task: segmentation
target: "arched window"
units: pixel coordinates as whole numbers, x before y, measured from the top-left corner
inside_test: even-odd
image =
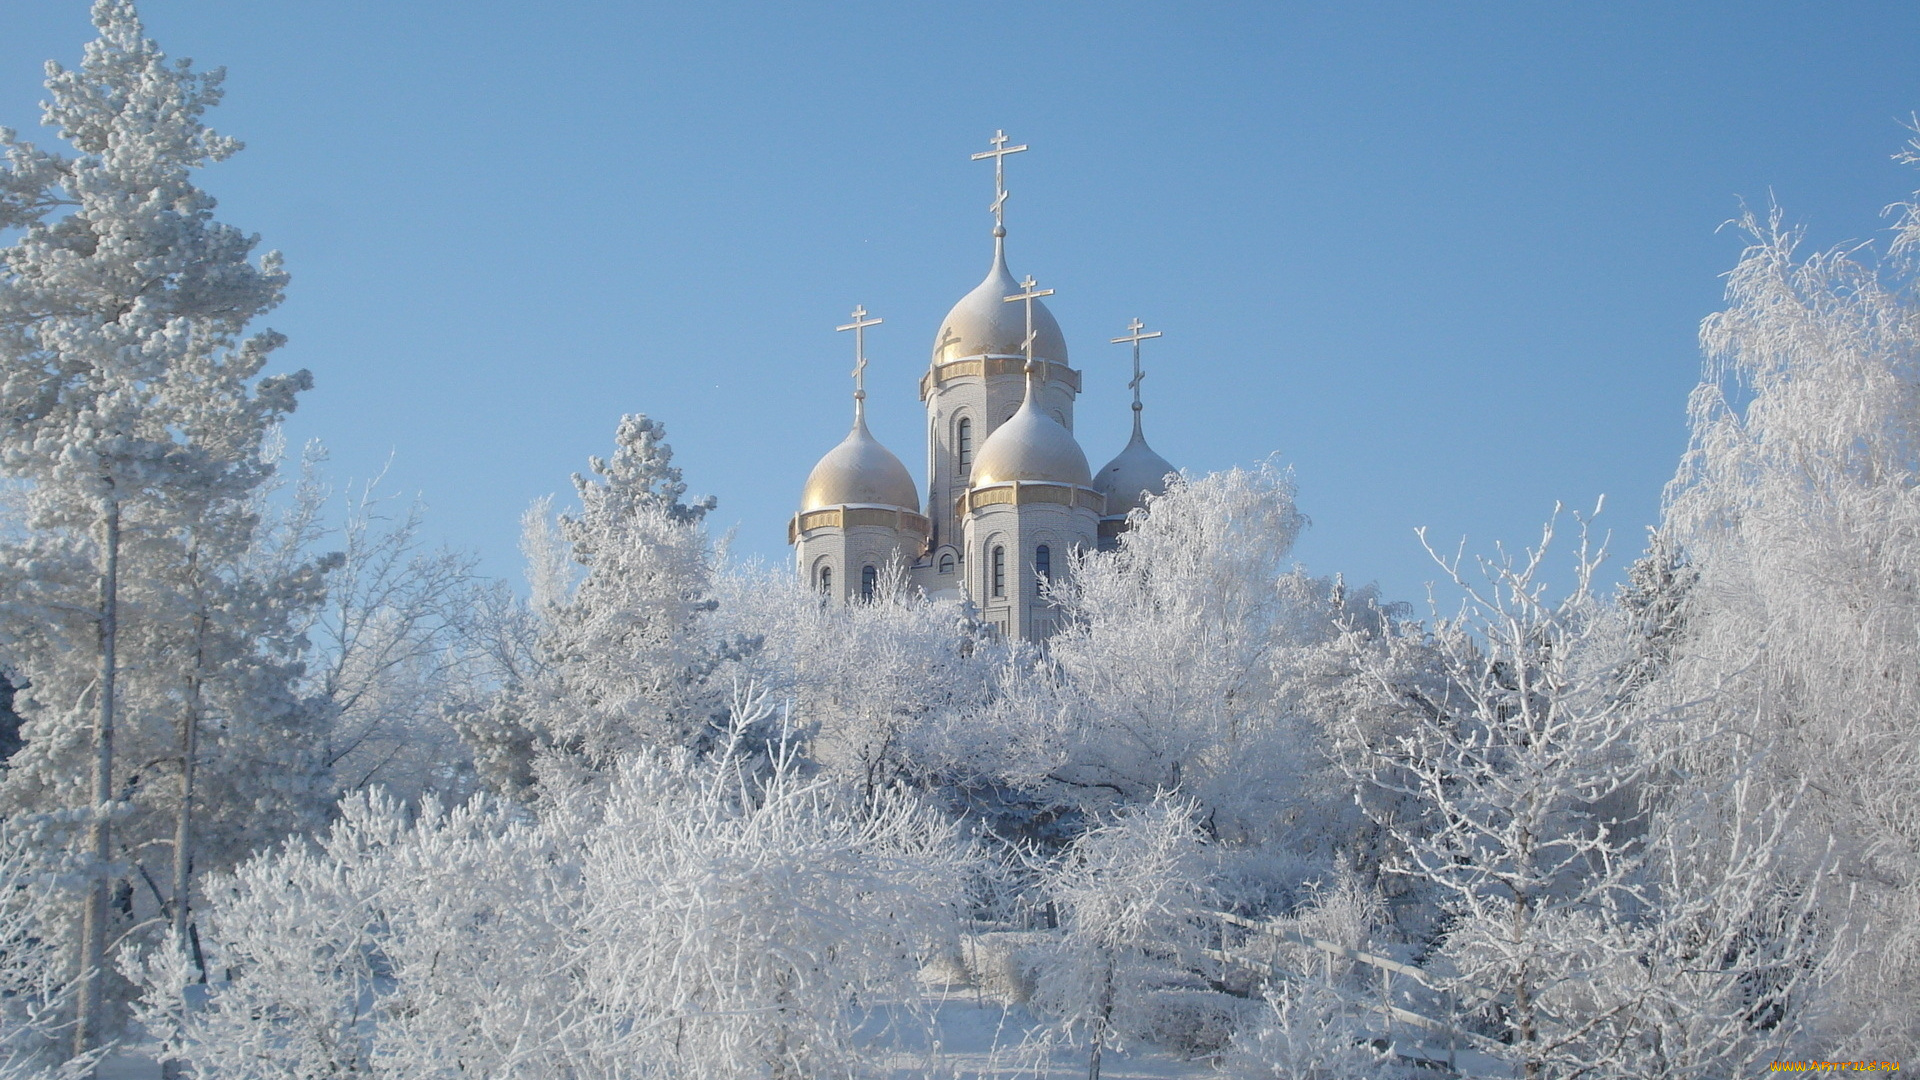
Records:
[[[992,597],[1005,597],[1005,549],[1001,546],[995,546],[991,552],[990,563],[991,585],[990,592]]]
[[[1051,554],[1049,545],[1038,545],[1035,554],[1034,564],[1036,573],[1036,596],[1044,595],[1044,591],[1051,574]]]
[[[861,600],[869,602],[873,600],[877,589],[877,568],[869,563],[863,567],[861,573]]]
[[[817,581],[819,590],[824,593],[832,593],[832,571],[830,566],[823,565],[819,568]]]
[[[949,575],[953,573],[955,568],[955,560],[952,552],[943,552],[939,558],[938,567],[938,572],[943,575]]]
[[[956,434],[957,470],[960,478],[964,479],[970,469],[973,452],[972,425],[969,418],[962,418],[958,421]]]

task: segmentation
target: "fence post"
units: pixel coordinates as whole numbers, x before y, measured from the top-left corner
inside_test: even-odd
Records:
[[[1381,968],[1381,977],[1383,998],[1386,1006],[1386,1040],[1391,1053],[1394,1045],[1394,1022],[1393,1001],[1391,985],[1392,973],[1389,969]]]
[[[1457,1025],[1459,1021],[1454,992],[1450,984],[1443,997],[1448,1034],[1448,1069],[1457,1077],[1456,1050],[1458,1032]]]

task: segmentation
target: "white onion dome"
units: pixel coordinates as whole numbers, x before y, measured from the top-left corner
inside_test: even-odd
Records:
[[[800,509],[802,513],[838,505],[873,505],[893,507],[917,513],[919,502],[915,482],[902,462],[873,437],[866,426],[863,408],[857,408],[854,426],[848,436],[817,463],[810,474],[803,490]]]
[[[955,304],[943,322],[933,349],[932,364],[937,365],[981,355],[1025,357],[1026,318],[1024,303],[1006,303],[1004,298],[1022,290],[1007,267],[1004,251],[1004,230],[996,230],[994,261],[984,281]],[[1067,345],[1055,318],[1039,299],[1032,301],[1035,336],[1032,356],[1064,366],[1068,363]]]
[[[1133,435],[1126,447],[1099,472],[1094,485],[1106,498],[1108,516],[1120,516],[1140,507],[1149,495],[1157,496],[1165,493],[1167,477],[1178,470],[1150,448],[1143,436],[1136,413]]]
[[[1091,487],[1091,478],[1086,456],[1072,435],[1061,423],[1039,409],[1034,400],[1034,375],[1028,374],[1026,396],[1019,410],[992,432],[979,450],[972,467],[972,488],[1011,481],[1060,483]]]

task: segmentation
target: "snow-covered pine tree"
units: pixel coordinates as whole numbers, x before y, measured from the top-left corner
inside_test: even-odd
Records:
[[[636,413],[623,417],[615,433],[615,451],[610,459],[590,458],[591,477],[577,474],[572,478],[581,509],[560,515],[557,528],[570,560],[582,569],[564,601],[548,607],[545,647],[555,680],[546,726],[560,744],[594,759],[625,748],[703,742],[711,735],[708,724],[725,710],[706,682],[719,656],[698,630],[703,615],[712,611],[710,550],[701,522],[716,501],[709,497],[685,503],[685,488],[661,423]]]
[[[272,472],[262,442],[310,381],[308,374],[260,377],[280,335],[246,333],[247,322],[278,304],[286,279],[276,252],[251,261],[257,239],[213,220],[214,201],[192,183],[192,170],[233,155],[241,144],[207,129],[200,118],[220,97],[221,73],[167,60],[143,30],[131,0],[97,0],[91,14],[99,35],[74,71],[49,64],[47,120],[78,153],[50,154],[6,131],[7,164],[0,172],[0,227],[20,232],[0,267],[0,465],[24,489],[28,520],[0,562],[0,661],[28,686],[19,696],[25,746],[11,758],[0,795],[11,809],[85,808],[89,887],[80,922],[79,1048],[103,1033],[108,922],[146,896],[184,929],[191,871],[232,860],[314,818],[331,793],[315,752],[326,714],[293,691],[302,646],[293,619],[317,599],[320,566],[304,564],[264,577],[245,561],[259,523],[254,495]],[[170,850],[172,867],[156,876],[144,861]]]
[[[591,476],[574,475],[580,510],[551,518],[544,499],[523,520],[537,638],[532,668],[505,686],[492,704],[456,717],[481,769],[496,786],[511,792],[532,781],[531,759],[547,751],[594,770],[637,748],[708,744],[725,709],[724,696],[710,678],[730,650],[707,631],[706,616],[716,607],[711,595],[712,553],[701,521],[715,503],[711,496],[689,503],[662,424],[636,413],[621,419],[611,459],[590,458]]]

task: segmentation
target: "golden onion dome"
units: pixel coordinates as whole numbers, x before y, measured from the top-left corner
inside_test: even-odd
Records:
[[[1027,393],[1020,408],[984,441],[972,466],[972,488],[1013,481],[1055,483],[1092,486],[1087,459],[1071,433],[1061,423],[1039,409],[1034,400],[1034,377],[1030,370],[1027,379]]]
[[[918,513],[919,501],[915,482],[902,462],[874,438],[866,427],[863,404],[856,411],[855,423],[849,435],[818,462],[810,474],[803,490],[800,509],[802,513],[839,505],[873,505],[899,508]]]
[[[1025,357],[1026,318],[1024,305],[1006,303],[1004,298],[1020,291],[1020,286],[1007,267],[1004,251],[1004,229],[996,229],[994,260],[986,279],[953,306],[941,327],[933,349],[932,364],[937,365],[974,356]],[[1032,356],[1064,366],[1068,363],[1067,347],[1056,320],[1041,301],[1032,301],[1035,338]]]
[[[1142,433],[1139,416],[1136,411],[1132,437],[1126,447],[1098,473],[1094,485],[1106,498],[1108,516],[1120,516],[1140,507],[1149,495],[1157,496],[1165,493],[1168,475],[1178,472],[1173,466],[1149,447]]]

